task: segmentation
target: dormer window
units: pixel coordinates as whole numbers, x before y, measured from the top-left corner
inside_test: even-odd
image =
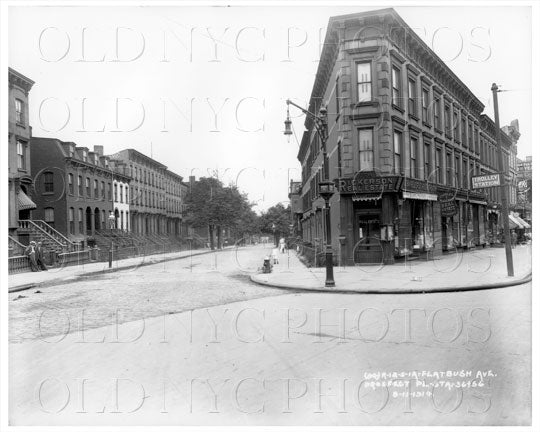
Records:
[[[82,158],[84,162],[87,162],[87,154],[86,150],[83,150],[82,153]]]

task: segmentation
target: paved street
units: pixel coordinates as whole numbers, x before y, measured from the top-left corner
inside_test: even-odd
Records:
[[[423,294],[337,294],[296,292],[263,287],[249,281],[249,272],[255,272],[267,250],[261,247],[248,248],[151,265],[70,284],[10,294],[10,420],[13,425],[58,424],[134,425],[139,424],[194,424],[431,425],[513,425],[530,423],[530,402],[531,284],[485,291]]]

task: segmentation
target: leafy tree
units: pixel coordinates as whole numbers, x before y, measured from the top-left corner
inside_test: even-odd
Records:
[[[241,193],[235,185],[224,186],[220,180],[214,177],[203,177],[192,184],[186,200],[186,210],[188,223],[195,227],[208,227],[211,250],[215,249],[215,238],[217,238],[217,247],[221,248],[223,244],[222,234],[224,228],[229,228],[234,232],[236,237],[241,237],[246,233],[253,233],[258,231],[258,223],[256,214],[252,210],[252,205],[248,200],[246,195]]]
[[[282,237],[286,237],[290,234],[291,214],[290,206],[285,207],[281,202],[269,208],[266,212],[261,213],[260,222],[261,231],[265,233],[272,234],[274,237],[274,242],[277,243],[277,238]]]

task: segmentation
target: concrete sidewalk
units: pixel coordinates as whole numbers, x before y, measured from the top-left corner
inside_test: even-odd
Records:
[[[51,268],[47,271],[12,274],[8,276],[8,292],[14,292],[32,288],[42,287],[55,285],[72,282],[82,277],[86,277],[95,274],[114,271],[131,270],[141,266],[153,264],[200,255],[218,252],[207,249],[197,249],[197,250],[148,255],[114,261],[110,269],[108,262],[98,262],[86,263],[55,268]]]
[[[387,266],[369,265],[349,267],[334,267],[334,276],[336,284],[335,288],[325,288],[325,268],[307,268],[292,250],[279,256],[280,262],[274,266],[272,274],[259,273],[251,276],[252,281],[262,285],[284,289],[337,292],[382,293],[416,293],[484,289],[515,285],[526,282],[530,279],[532,269],[531,264],[532,245],[521,245],[512,249],[514,265],[514,277],[507,277],[505,248],[489,248],[451,254],[442,256],[430,261],[417,260]]]

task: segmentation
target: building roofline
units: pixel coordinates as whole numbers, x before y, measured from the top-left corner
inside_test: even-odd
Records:
[[[11,74],[24,81],[31,87],[35,84],[35,82],[21,73],[14,69],[10,67],[8,67],[8,73]]]
[[[167,166],[144,154],[137,150],[132,148],[128,148],[115,153],[115,154],[109,156],[112,160],[119,159],[121,158],[117,158],[113,157],[114,155],[122,152],[123,151],[127,151],[129,155],[130,154],[134,154],[160,167],[160,168],[167,169]]]
[[[309,103],[309,107],[313,109],[313,101],[316,98],[325,96],[316,93],[321,92],[322,70],[326,67],[333,48],[335,49],[335,44],[328,43],[335,28],[338,23],[354,19],[381,16],[389,16],[400,24],[414,40],[436,60],[439,65],[476,103],[481,108],[480,113],[486,107],[459,77],[446,64],[414,31],[393,8],[386,8],[356,13],[334,16],[329,18],[322,50]],[[306,129],[311,129],[312,120],[306,117],[305,123]]]

